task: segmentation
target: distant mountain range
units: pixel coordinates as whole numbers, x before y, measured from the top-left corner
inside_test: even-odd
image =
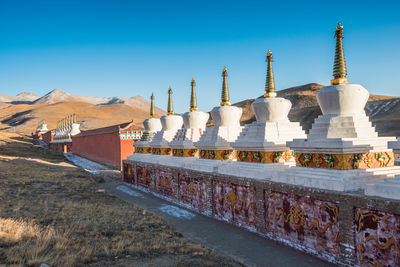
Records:
[[[40,97],[30,92],[23,92],[13,97],[8,96],[4,95],[0,95],[0,102],[9,102],[15,104],[30,103],[38,99]]]
[[[150,103],[140,96],[128,98],[120,97],[98,97],[74,95],[55,89],[41,97],[28,92],[21,93],[14,97],[0,95],[0,129],[10,128],[14,130],[29,133],[33,131],[42,119],[46,120],[49,129],[54,128],[58,120],[69,114],[76,113],[82,129],[89,129],[107,126],[132,120],[142,127],[142,121],[149,116]],[[316,95],[323,85],[313,83],[277,91],[278,96],[288,99],[292,102],[292,108],[289,114],[290,121],[299,121],[305,131],[309,130],[315,118],[321,114]],[[396,97],[371,94],[365,109],[367,114],[381,136],[400,136],[400,98]],[[246,99],[233,105],[243,107],[242,124],[250,123],[256,119],[250,104],[256,99]],[[156,114],[161,117],[166,112],[156,107]]]
[[[36,128],[38,123],[43,119],[47,122],[49,130],[54,128],[59,120],[68,115],[76,113],[82,129],[88,129],[112,125],[118,123],[128,122],[132,120],[142,127],[142,121],[149,116],[150,104],[147,100],[140,96],[135,96],[130,98],[118,97],[104,97],[82,96],[71,94],[55,89],[41,97],[31,93],[24,92],[12,97],[4,95],[0,95],[0,123],[3,124],[0,128],[8,128],[25,133],[31,133]],[[165,115],[165,111],[156,106],[156,114],[159,116]]]

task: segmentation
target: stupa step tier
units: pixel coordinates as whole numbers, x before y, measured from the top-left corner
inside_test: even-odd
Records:
[[[172,155],[178,157],[198,157],[199,155],[199,149],[198,149],[194,146],[194,142],[199,140],[204,130],[201,128],[191,128],[187,129],[185,128],[183,129],[179,129],[174,138],[170,143],[170,147],[172,148]]]
[[[235,150],[260,151],[280,151],[291,150],[286,146],[286,142],[294,137],[300,138],[305,136],[304,132],[303,132],[299,123],[294,123],[287,121],[279,121],[277,122],[265,122],[267,123],[254,122],[250,125],[245,127],[241,133],[237,140],[234,144]]]

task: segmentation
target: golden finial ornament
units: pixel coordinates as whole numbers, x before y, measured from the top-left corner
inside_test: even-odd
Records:
[[[150,116],[152,119],[155,115],[154,99],[154,93],[152,93],[151,98],[150,112]]]
[[[275,87],[274,76],[272,65],[273,59],[272,52],[269,50],[268,50],[266,58],[267,65],[267,69],[265,87],[265,92],[264,97],[274,97],[277,95],[275,91]]]
[[[190,111],[197,111],[197,102],[195,88],[195,84],[196,86],[194,78],[192,78],[191,85],[191,94],[190,107]]]
[[[334,37],[336,40],[335,56],[334,60],[333,75],[334,79],[330,81],[332,85],[335,85],[344,84],[348,83],[348,79],[346,78],[347,74],[347,72],[344,53],[342,40],[344,37],[342,24],[339,22],[336,28]]]
[[[167,115],[172,115],[174,114],[173,110],[172,95],[172,90],[170,85],[168,92],[168,100]]]
[[[222,87],[221,100],[221,106],[229,106],[231,105],[229,101],[229,93],[227,79],[228,74],[227,71],[227,70],[225,66],[222,73],[223,81]]]

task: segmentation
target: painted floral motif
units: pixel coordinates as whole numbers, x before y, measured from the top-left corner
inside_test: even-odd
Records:
[[[184,154],[183,149],[173,149],[172,151],[172,155],[175,156],[179,157],[183,157],[183,152]]]
[[[174,149],[172,150],[172,154],[173,156],[182,157],[198,157],[198,149]]]
[[[175,188],[176,188],[173,174],[169,172],[163,171],[157,171],[154,173],[155,187],[155,191],[160,194],[171,198],[175,198],[176,196],[176,192]]]
[[[357,260],[360,265],[365,266],[400,266],[400,236],[399,232],[400,226],[400,217],[399,215],[358,208],[355,212],[355,231]]]
[[[389,167],[394,166],[394,156],[393,152],[378,152],[374,153],[370,153],[342,154],[321,154],[299,153],[296,157],[296,165],[299,166],[317,168],[328,168],[345,170],[350,169],[363,169],[372,168]]]
[[[199,178],[192,178],[188,176],[182,175],[179,179],[179,187],[180,201],[190,205],[194,208],[200,211],[207,211],[207,202],[208,196],[206,187],[206,183],[205,179]]]
[[[225,160],[228,159],[236,159],[236,151],[234,150],[200,150],[200,158],[207,159]]]
[[[153,152],[152,151],[151,147],[136,147],[135,145],[135,153],[149,154]]]
[[[136,169],[137,184],[140,186],[150,189],[152,188],[152,183],[151,170],[145,167],[141,166],[137,166]]]
[[[214,188],[214,211],[216,216],[225,220],[230,221],[239,225],[248,227],[255,228],[256,224],[256,209],[255,192],[255,188],[251,187],[234,184],[230,184],[215,182],[213,186]]]
[[[123,175],[124,181],[128,183],[135,184],[135,180],[134,176],[135,170],[133,165],[125,162],[123,164]]]
[[[249,162],[270,163],[276,163],[293,162],[295,161],[294,152],[292,151],[283,151],[271,152],[249,151],[238,151],[238,160],[240,161]]]
[[[267,231],[276,236],[318,251],[331,254],[336,257],[339,256],[339,248],[338,237],[339,233],[338,208],[335,204],[328,202],[311,199],[294,195],[290,195],[271,191],[265,191],[265,222]]]
[[[172,149],[170,148],[152,148],[152,154],[161,155],[172,155]]]

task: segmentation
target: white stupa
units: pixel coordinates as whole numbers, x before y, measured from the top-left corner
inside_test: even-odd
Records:
[[[358,84],[348,84],[342,41],[343,35],[343,28],[339,22],[335,32],[336,44],[335,60],[332,85],[324,87],[317,93],[317,99],[323,114],[316,119],[306,139],[296,139],[288,143],[289,147],[296,152],[296,167],[291,168],[287,171],[274,175],[274,181],[325,189],[341,191],[363,189],[367,183],[379,180],[399,172],[399,168],[393,167],[393,151],[387,147],[387,142],[395,139],[390,137],[379,137],[365,113],[364,108],[369,96],[368,91]]]
[[[195,89],[195,81],[196,80],[192,79],[191,84],[191,92],[190,111],[183,114],[184,128],[178,130],[173,140],[169,144],[172,149],[172,155],[179,157],[198,157],[199,153],[198,149],[193,144],[198,141],[205,130],[207,122],[209,118],[209,114],[197,110],[197,103]]]
[[[223,81],[221,99],[222,101],[220,106],[213,108],[210,113],[214,123],[214,126],[207,128],[201,137],[199,141],[194,144],[199,150],[199,159],[189,168],[205,171],[212,171],[217,165],[224,164],[217,160],[236,160],[236,152],[231,145],[237,138],[242,130],[240,124],[240,120],[242,113],[242,109],[231,105],[229,101],[229,94],[227,80],[227,71],[225,66],[222,73]]]
[[[168,91],[169,96],[168,100],[167,115],[160,117],[162,128],[161,130],[157,132],[153,139],[149,144],[152,149],[152,155],[172,155],[172,150],[170,146],[169,147],[169,142],[171,142],[175,136],[178,130],[182,128],[183,122],[182,116],[178,115],[174,115],[173,109],[172,98],[172,91],[171,86]]]
[[[42,120],[36,129],[35,133],[38,135],[44,134],[44,133],[48,132],[48,130],[46,122],[43,120]]]
[[[161,130],[162,129],[161,122],[159,118],[154,118],[155,114],[154,98],[154,94],[151,95],[150,117],[150,118],[144,120],[143,123],[145,130],[140,140],[141,141],[134,142],[135,153],[144,154],[151,154],[151,148],[149,144],[153,139],[157,132]]]
[[[77,123],[76,116],[75,114],[68,116],[58,122],[57,127],[54,131],[53,141],[50,142],[53,143],[57,143],[72,142],[72,136],[74,136],[80,133],[80,125],[81,124]]]
[[[273,58],[270,49],[267,54],[267,71],[265,88],[266,92],[263,97],[259,98],[252,103],[252,108],[255,114],[256,120],[252,123],[246,125],[238,138],[231,146],[237,151],[237,162],[233,164],[219,169],[221,173],[239,176],[265,178],[269,176],[271,171],[275,171],[281,168],[288,168],[288,165],[295,165],[295,159],[294,154],[286,144],[287,141],[291,141],[295,138],[306,138],[305,134],[298,122],[289,122],[288,115],[292,105],[289,100],[276,96],[273,70],[272,65]]]

